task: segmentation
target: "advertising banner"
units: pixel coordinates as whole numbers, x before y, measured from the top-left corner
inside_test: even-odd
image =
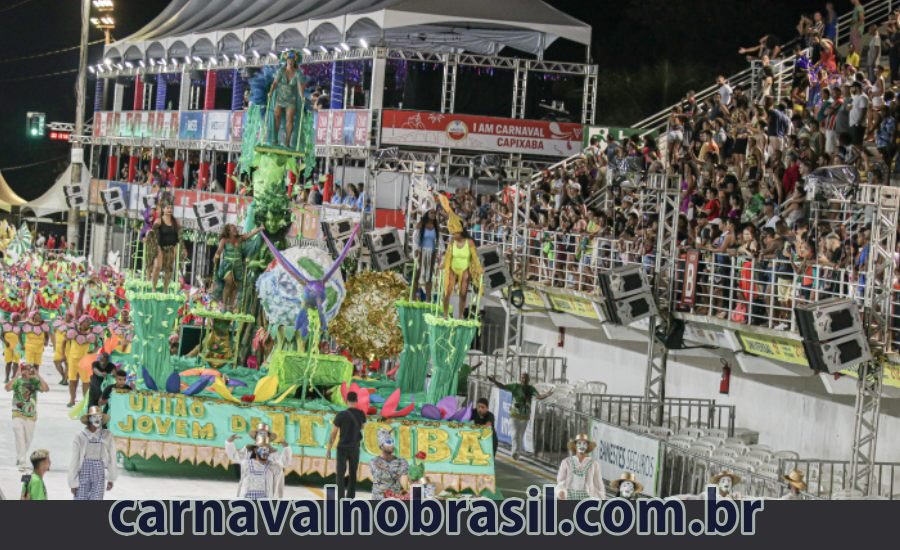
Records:
[[[97,137],[101,137],[105,135],[105,118],[108,114],[104,112],[96,112],[94,115],[92,130],[93,136]]]
[[[385,110],[382,119],[382,144],[421,147],[464,149],[488,152],[513,153],[559,157],[568,157],[582,150],[582,126],[578,124],[546,121],[512,119],[413,111]]]
[[[231,113],[231,119],[230,140],[234,142],[242,141],[244,124],[246,113],[246,111],[235,111]]]
[[[151,113],[144,111],[139,113],[139,128],[135,137],[151,137],[150,121]]]
[[[809,366],[801,341],[758,334],[737,331],[737,335],[745,352],[751,355],[803,366]]]
[[[642,128],[628,128],[612,127],[590,126],[585,128],[583,147],[586,148],[589,146],[591,138],[595,137],[599,139],[599,146],[601,150],[605,150],[608,142],[608,137],[611,136],[620,142],[624,139],[629,137],[642,135],[648,131],[648,129]]]
[[[229,462],[224,452],[225,441],[234,433],[240,436],[236,443],[239,448],[253,441],[246,434],[261,422],[267,422],[291,448],[294,459],[287,469],[302,475],[314,473],[325,475],[334,469],[325,459],[326,444],[335,413],[330,411],[314,411],[282,406],[248,407],[229,403],[222,400],[142,391],[128,393],[113,392],[110,402],[110,430],[116,438],[118,449],[128,456],[173,458],[194,463],[228,466]],[[363,426],[360,462],[363,466],[380,453],[377,442],[377,431],[382,428],[393,430],[397,443],[397,455],[408,460],[419,451],[426,453],[424,464],[429,476],[437,476],[444,484],[463,483],[476,490],[493,487],[494,467],[491,445],[492,438],[490,429],[480,429],[473,425],[426,422],[419,423],[400,419],[386,422],[370,421]]]
[[[204,113],[194,111],[181,113],[179,131],[179,139],[184,140],[199,140],[203,139],[204,125]]]
[[[368,140],[370,113],[366,110],[329,110],[327,111],[317,111],[315,125],[316,133],[316,145],[321,146],[366,147]]]
[[[343,135],[344,119],[345,112],[341,110],[333,110],[331,114],[328,142],[329,145],[343,145]]]
[[[644,486],[643,494],[647,496],[658,496],[661,455],[661,447],[660,440],[595,420],[593,420],[591,426],[591,438],[597,445],[592,454],[594,459],[600,462],[603,480],[617,480],[623,472],[628,471],[634,473],[637,480]]]
[[[207,111],[205,114],[205,126],[204,139],[211,141],[229,141],[231,126],[231,111]]]
[[[553,310],[562,313],[567,313],[575,316],[593,320],[600,320],[600,317],[592,301],[590,300],[573,296],[545,293]]]
[[[687,307],[694,306],[696,295],[696,287],[699,263],[700,255],[698,251],[694,250],[688,250],[684,256],[683,263],[684,267],[683,271],[684,277],[681,296],[681,305]]]

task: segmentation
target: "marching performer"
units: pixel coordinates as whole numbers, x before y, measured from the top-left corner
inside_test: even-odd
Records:
[[[25,363],[33,366],[38,370],[41,364],[44,350],[50,339],[50,325],[44,321],[39,309],[35,309],[29,315],[27,320],[22,326],[21,331],[24,335],[23,344],[25,355]]]
[[[75,404],[78,381],[82,382],[82,395],[88,394],[91,371],[80,369],[80,362],[90,351],[91,347],[99,343],[99,337],[103,330],[101,326],[92,326],[92,319],[86,315],[82,315],[74,326],[69,327],[66,334],[66,348],[65,359],[68,371],[70,401],[67,406],[72,408]]]
[[[563,460],[558,471],[557,482],[557,494],[560,499],[581,500],[589,498],[596,499],[606,499],[605,487],[600,470],[600,464],[589,455],[597,445],[585,434],[578,434],[574,440],[570,441],[568,447],[572,455]]]
[[[54,365],[61,378],[60,385],[67,386],[68,381],[65,354],[66,348],[66,334],[72,321],[72,310],[68,309],[64,316],[59,316],[53,323],[54,335],[53,340],[54,354],[53,359]]]
[[[111,490],[118,475],[115,443],[111,432],[102,427],[109,423],[110,417],[97,406],[92,406],[80,421],[87,427],[76,435],[73,445],[72,458],[68,473],[68,482],[75,500],[103,500],[105,492]]]
[[[270,442],[276,438],[276,434],[272,433],[267,425],[261,423],[257,430],[250,431],[250,435],[254,440],[254,444],[249,445],[244,449],[238,450],[233,442],[240,436],[234,434],[225,442],[225,451],[232,463],[241,464],[241,476],[238,492],[238,498],[255,499],[279,499],[283,497],[284,481],[284,468],[292,461],[292,453],[290,447],[287,443],[282,443],[282,450],[276,451]]]
[[[610,483],[611,488],[616,492],[616,497],[631,500],[636,500],[643,490],[643,485],[638,481],[633,473],[627,471],[622,473],[619,479],[615,480]]]
[[[4,347],[4,359],[6,366],[4,383],[8,383],[11,378],[15,378],[21,357],[20,350],[20,338],[21,328],[19,323],[20,313],[11,313],[7,322],[3,323],[2,328]]]

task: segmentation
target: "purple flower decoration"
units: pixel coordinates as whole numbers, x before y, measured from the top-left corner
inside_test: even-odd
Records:
[[[448,396],[443,398],[435,405],[427,404],[422,406],[421,415],[426,418],[434,420],[448,420],[465,422],[471,419],[471,406],[460,408],[455,396]]]
[[[192,384],[184,390],[183,394],[187,396],[193,396],[200,393],[205,389],[211,384],[212,384],[215,378],[214,376],[203,376],[197,381]]]

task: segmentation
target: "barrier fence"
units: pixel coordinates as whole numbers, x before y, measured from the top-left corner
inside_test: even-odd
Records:
[[[676,398],[666,398],[662,405],[664,425],[650,428],[651,432],[661,436],[667,436],[687,427],[722,429],[729,438],[735,435],[735,407],[731,405],[721,405],[710,399]],[[620,426],[644,426],[646,420],[660,405],[637,396],[618,395],[576,394],[576,412],[587,414],[601,421]]]
[[[829,460],[799,458],[781,460],[781,468],[784,473],[796,468],[805,473],[808,485],[808,492],[825,499],[855,497],[861,496],[853,487],[853,481],[850,475],[850,462]],[[873,493],[882,499],[896,500],[900,499],[900,463],[876,462],[873,468]]]

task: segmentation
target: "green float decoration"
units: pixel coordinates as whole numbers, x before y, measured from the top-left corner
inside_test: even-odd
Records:
[[[448,319],[426,313],[425,320],[428,330],[430,355],[432,364],[432,375],[427,389],[425,403],[436,403],[443,397],[456,394],[459,371],[465,359],[480,325],[479,321]]]
[[[151,283],[141,280],[131,279],[125,282],[126,296],[131,306],[134,335],[132,346],[132,359],[136,365],[142,365],[151,376],[158,387],[163,387],[174,370],[171,360],[168,339],[177,327],[179,309],[185,303],[186,297],[177,283],[171,283],[168,288],[161,292],[151,288]]]

